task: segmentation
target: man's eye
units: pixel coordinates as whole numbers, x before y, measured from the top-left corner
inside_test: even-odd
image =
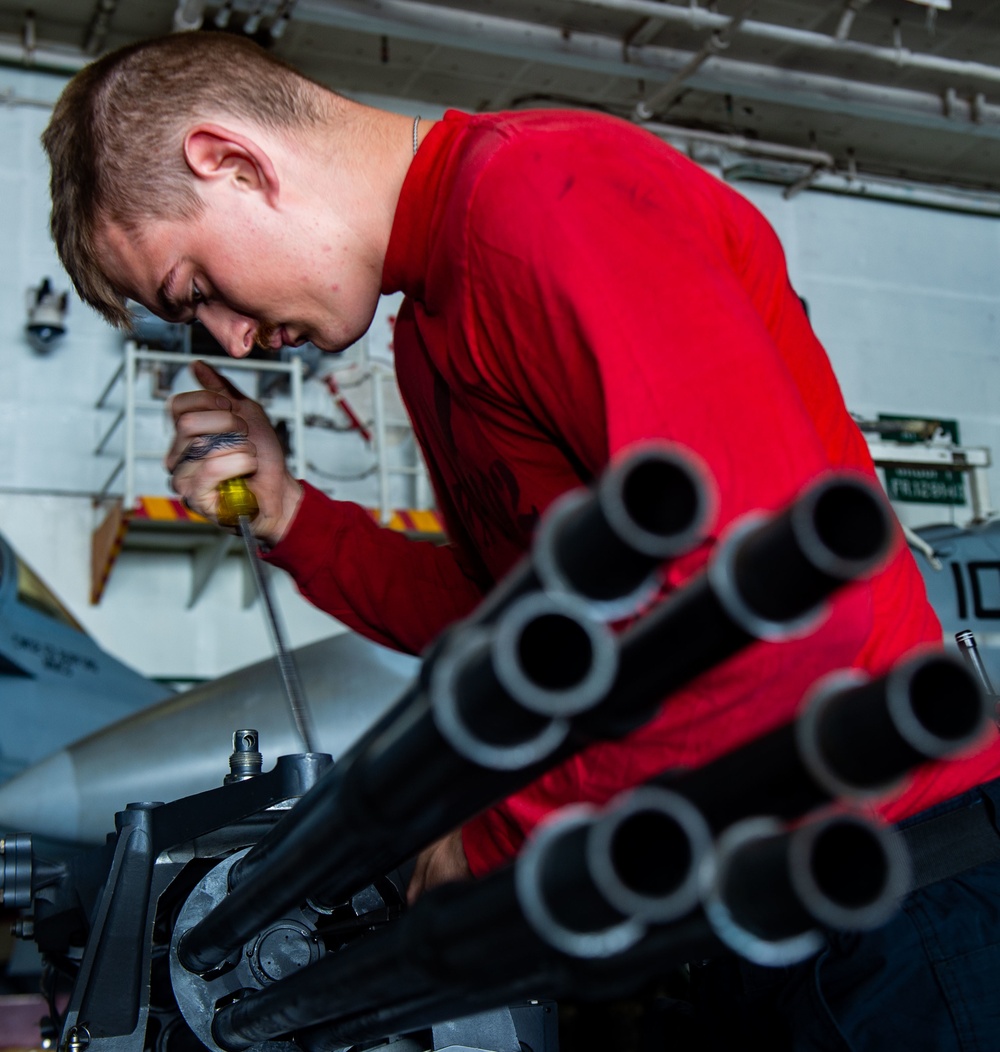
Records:
[[[191,281],[191,306],[196,308],[199,304],[208,302],[208,295],[198,287],[198,283]]]

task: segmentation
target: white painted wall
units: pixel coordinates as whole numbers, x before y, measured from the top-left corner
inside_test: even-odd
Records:
[[[741,182],[737,188],[759,206],[775,227],[785,248],[794,285],[808,303],[812,323],[828,352],[851,412],[870,419],[884,413],[924,418],[958,419],[963,446],[986,446],[1000,459],[1000,220],[820,192],[804,193],[786,202],[779,187]],[[972,509],[900,504],[896,508],[907,526],[946,521],[965,524]],[[995,501],[1000,501],[1000,467],[989,472],[989,487]]]
[[[192,570],[186,556],[123,552],[99,606],[89,605],[91,531],[101,518],[89,498],[106,479],[110,461],[91,455],[109,417],[93,405],[121,359],[121,339],[78,302],[71,303],[65,342],[46,356],[35,355],[23,337],[25,290],[49,274],[59,288],[67,288],[47,235],[47,168],[37,140],[49,116],[43,107],[3,104],[0,113],[0,240],[5,256],[0,297],[0,529],[103,646],[149,675],[177,679],[211,677],[270,653],[259,606],[241,607],[242,569],[230,559],[193,610],[187,610]],[[1000,282],[1000,222],[989,219],[807,191],[786,202],[777,187],[742,182],[738,188],[764,211],[783,239],[794,284],[809,303],[813,323],[829,352],[851,410],[865,415],[881,412],[958,418],[965,444],[990,446],[1000,456]],[[337,624],[302,601],[284,575],[276,575],[277,599],[295,646],[337,631]],[[372,460],[355,436],[311,436],[308,457],[320,470],[340,475],[360,471]],[[22,99],[53,100],[62,86],[59,78],[0,69],[0,91]],[[332,484],[336,495],[373,506],[378,502],[374,480]],[[388,357],[387,302],[373,331],[369,349],[377,357]],[[901,512],[910,525],[951,518],[950,511],[909,506]],[[166,495],[164,474],[154,461],[145,468],[142,489]],[[307,411],[332,412],[326,391],[314,383],[309,389]],[[167,440],[163,420],[155,413],[147,425],[151,442]],[[367,412],[363,390],[345,392]],[[1000,475],[993,473],[992,489],[1000,500]],[[964,522],[969,512],[959,508],[954,518]],[[393,502],[405,503],[405,493],[396,491]]]

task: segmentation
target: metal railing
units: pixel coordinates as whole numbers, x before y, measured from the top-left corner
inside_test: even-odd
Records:
[[[380,523],[386,525],[394,515],[390,495],[390,475],[413,477],[413,506],[421,509],[432,504],[428,475],[417,451],[415,463],[411,466],[389,464],[388,451],[388,431],[393,428],[412,431],[412,424],[407,420],[394,420],[389,417],[386,408],[384,383],[395,384],[395,374],[391,367],[378,362],[370,361],[368,366],[372,389],[372,406],[374,446],[379,499],[378,510]]]
[[[114,418],[102,435],[94,451],[95,455],[104,455],[115,437],[121,435],[121,451],[98,494],[98,501],[120,494],[125,509],[132,509],[136,503],[136,467],[139,460],[162,460],[166,449],[153,450],[139,449],[137,437],[137,423],[141,412],[153,410],[163,413],[163,400],[155,399],[143,400],[138,397],[137,384],[141,363],[156,363],[182,367],[190,365],[196,358],[184,353],[144,349],[129,340],[125,345],[123,360],[95,403],[95,409],[116,408],[109,402],[112,394],[121,384],[122,398]],[[296,477],[304,477],[306,468],[305,447],[305,429],[303,421],[303,363],[296,355],[288,362],[252,360],[226,360],[223,368],[261,373],[284,373],[290,377],[291,410],[288,420],[294,439],[291,468]],[[114,487],[120,476],[123,481],[117,493]]]

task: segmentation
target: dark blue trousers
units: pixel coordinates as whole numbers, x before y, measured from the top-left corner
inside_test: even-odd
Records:
[[[885,926],[867,933],[830,933],[827,946],[818,955],[792,968],[768,969],[731,958],[692,965],[692,991],[707,1050],[725,1052],[760,1049],[781,1052],[1000,1052],[1000,861],[991,861],[921,888],[907,895],[898,914]],[[903,822],[902,827],[959,807],[983,807],[994,818],[998,785],[993,782]]]

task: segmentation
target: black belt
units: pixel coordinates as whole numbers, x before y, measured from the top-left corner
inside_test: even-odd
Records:
[[[982,794],[963,807],[916,822],[899,830],[911,856],[914,874],[913,889],[918,888],[955,875],[986,862],[1000,859],[1000,834],[995,823],[996,809],[990,792],[1000,792],[997,781],[977,791]]]

